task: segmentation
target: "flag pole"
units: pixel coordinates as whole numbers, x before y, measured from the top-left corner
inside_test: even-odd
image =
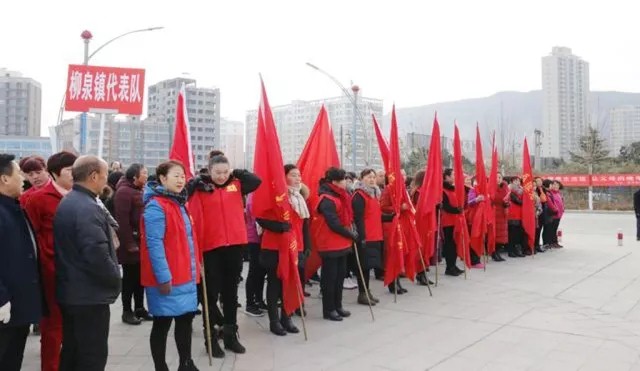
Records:
[[[302,298],[300,294],[302,290],[300,279],[298,279],[297,282],[297,293],[298,299],[300,306],[299,308],[302,322],[303,330],[305,341],[308,341],[308,336],[305,317],[305,312]],[[284,304],[283,307],[284,309]]]
[[[466,281],[468,277],[467,273],[468,269],[466,260],[467,258],[467,254],[469,254],[469,247],[467,247],[466,242],[467,242],[464,238],[465,234],[463,231],[462,238],[463,261],[464,273],[464,277]],[[463,221],[462,225],[463,224],[462,228],[467,228],[466,224],[462,218],[459,218]]]
[[[394,280],[394,303],[397,303],[397,293],[399,282],[399,277],[396,277]]]
[[[207,349],[209,364],[209,366],[212,366],[211,332],[209,312],[208,294],[206,282],[205,269],[203,265],[201,268],[201,274],[203,294],[204,314],[205,325],[207,342]]]
[[[372,322],[375,322],[374,312],[373,314],[371,299],[369,293],[369,289],[364,279],[364,276],[362,267],[356,244],[354,243],[353,242],[352,247],[353,247],[360,276],[361,281],[364,288],[367,299],[367,301],[370,311]]]
[[[427,269],[423,255],[421,250],[419,250],[419,254],[420,258],[423,268],[423,270],[425,277],[429,293],[431,297],[433,296],[430,283],[429,284],[429,279]]]

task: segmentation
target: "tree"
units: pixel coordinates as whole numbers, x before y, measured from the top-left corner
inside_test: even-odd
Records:
[[[580,152],[576,153],[570,151],[571,161],[579,164],[588,166],[591,174],[593,166],[607,162],[608,160],[609,151],[604,146],[604,139],[601,138],[598,130],[594,128],[589,128],[587,134],[580,137],[579,144]]]
[[[626,146],[621,147],[618,159],[621,163],[626,164],[640,165],[640,142],[634,142]]]
[[[403,165],[403,167],[409,176],[412,176],[421,170],[424,170],[427,162],[428,150],[425,148],[418,148],[411,151],[407,157],[406,161]]]

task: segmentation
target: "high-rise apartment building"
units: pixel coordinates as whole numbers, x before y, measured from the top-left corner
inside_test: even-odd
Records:
[[[241,168],[245,168],[244,139],[244,123],[241,121],[234,121],[223,118],[222,117],[220,129],[220,149],[223,151],[233,167]]]
[[[294,101],[290,104],[272,107],[280,142],[284,163],[296,163],[310,134],[321,107],[324,104],[328,112],[337,148],[343,167],[348,170],[352,170],[352,133],[354,118],[354,106],[350,98],[344,96],[310,101]],[[363,97],[358,97],[358,109],[359,113],[356,124],[356,172],[368,167],[380,167],[381,161],[378,147],[375,137],[371,115],[375,114],[378,119],[382,119],[383,109],[383,102],[379,99]],[[250,170],[253,166],[257,125],[257,110],[246,112],[246,165]]]
[[[148,119],[167,124],[171,142],[173,137],[177,96],[183,83],[186,87],[186,100],[191,136],[192,148],[197,168],[205,167],[208,162],[208,153],[213,149],[220,147],[220,91],[216,88],[204,88],[196,86],[196,80],[184,78],[176,78],[162,81],[148,88]]]
[[[29,136],[39,137],[41,130],[41,87],[40,83],[28,77],[24,77],[21,73],[0,68],[0,135]]]
[[[612,156],[618,155],[621,147],[640,141],[640,106],[628,105],[612,108],[609,113],[609,121],[610,125],[609,136],[609,146]]]
[[[542,156],[544,157],[569,159],[569,151],[578,151],[580,136],[585,134],[590,124],[588,103],[589,87],[589,63],[572,54],[571,49],[566,47],[553,47],[551,54],[542,58],[543,121]]]

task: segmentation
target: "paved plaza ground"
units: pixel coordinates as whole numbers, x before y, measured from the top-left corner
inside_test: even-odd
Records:
[[[511,259],[504,263],[490,263],[486,272],[473,270],[468,277],[442,277],[431,298],[426,289],[406,282],[409,293],[398,297],[397,304],[379,281],[372,280],[374,293],[382,302],[374,308],[375,320],[373,324],[367,307],[356,304],[357,290],[344,291],[345,307],[354,314],[341,323],[323,321],[317,285],[311,288],[312,296],[308,302],[308,342],[300,335],[277,337],[268,332],[268,318],[251,318],[239,313],[241,342],[248,348],[247,354],[238,356],[229,353],[224,360],[214,360],[213,367],[209,367],[204,349],[200,316],[194,321],[193,352],[196,363],[200,369],[256,371],[263,370],[501,370],[509,371],[526,370],[640,370],[640,243],[635,240],[635,219],[633,214],[598,214],[568,213],[562,223],[564,248],[527,258]],[[151,323],[128,327],[120,322],[121,309],[119,302],[112,306],[112,311],[108,370],[153,370],[148,341]],[[39,370],[39,337],[30,336],[25,355],[24,370]],[[168,343],[168,362],[172,370],[177,369],[177,354],[171,337]],[[617,247],[616,232],[621,227],[625,234],[624,247]],[[244,290],[239,295],[244,306]]]

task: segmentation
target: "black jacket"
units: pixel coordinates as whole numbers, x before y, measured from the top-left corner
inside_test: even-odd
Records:
[[[0,194],[0,235],[2,239],[0,243],[0,307],[11,302],[11,321],[7,324],[0,323],[0,328],[38,323],[43,313],[43,298],[39,271],[38,252],[34,233],[26,216],[17,200]]]
[[[54,247],[56,270],[56,295],[58,303],[70,305],[87,305],[112,304],[118,297],[121,287],[121,277],[106,214],[96,201],[96,195],[87,189],[75,184],[71,193],[64,197],[57,209],[54,219]]]
[[[640,190],[639,190],[634,193],[634,198],[633,196],[634,202],[634,207],[635,213],[638,218],[640,218]]]

